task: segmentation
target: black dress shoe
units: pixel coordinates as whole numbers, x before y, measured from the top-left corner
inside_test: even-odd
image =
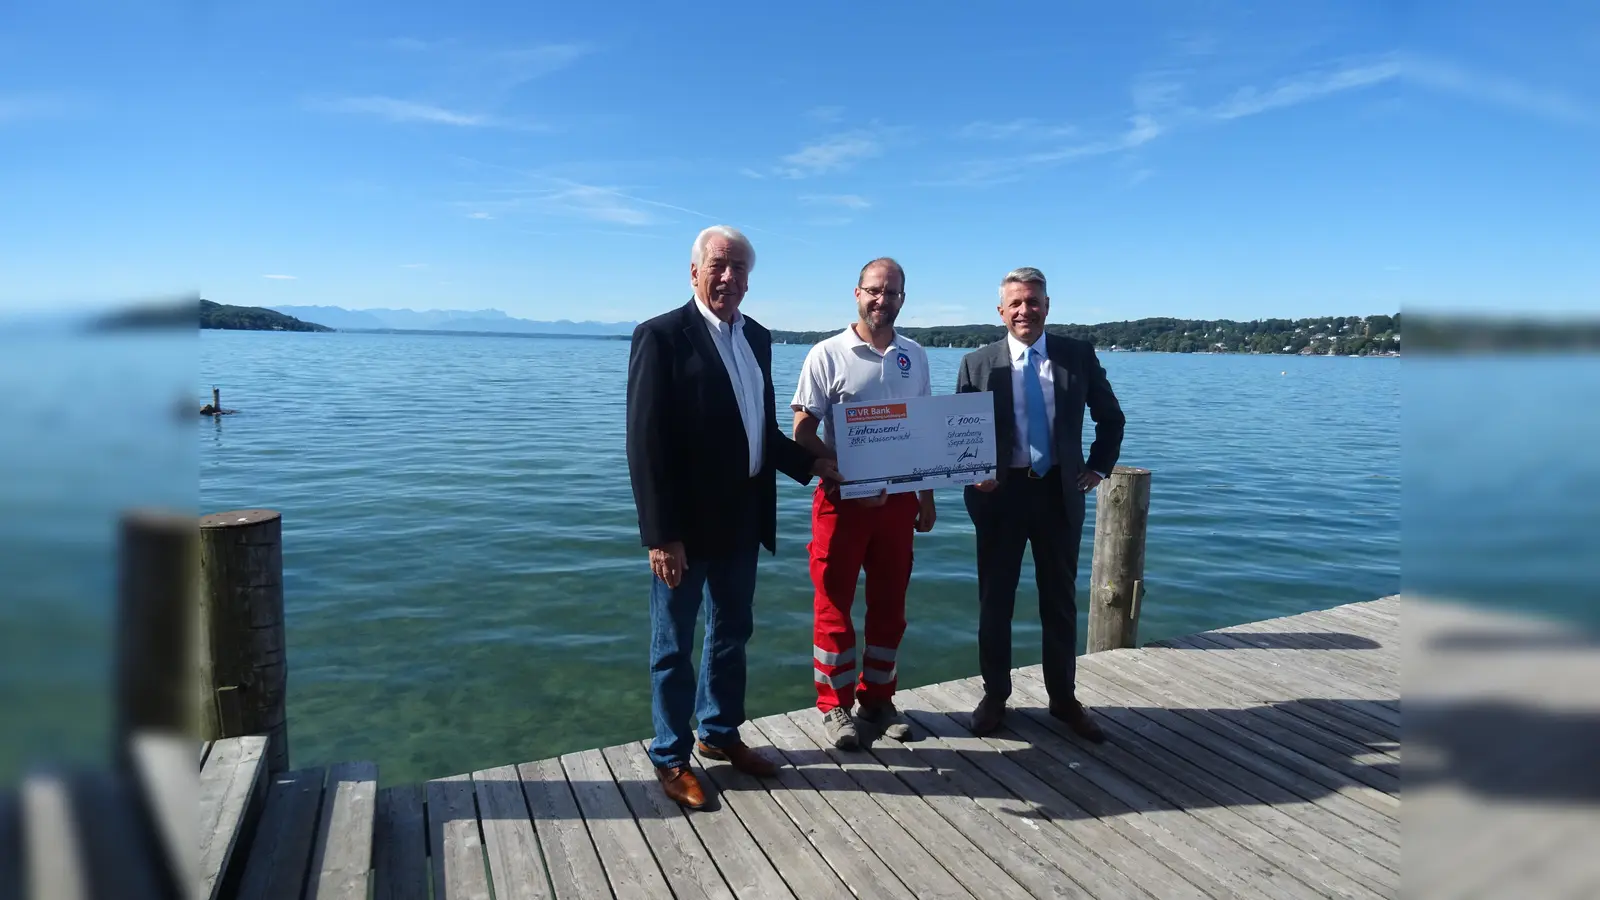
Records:
[[[1005,700],[989,696],[985,696],[979,703],[970,717],[969,730],[975,735],[981,736],[991,733],[999,728],[1004,718],[1005,712]]]
[[[1099,725],[1090,717],[1086,709],[1076,699],[1063,703],[1051,705],[1049,711],[1052,716],[1066,723],[1078,736],[1096,744],[1105,742],[1105,736]]]

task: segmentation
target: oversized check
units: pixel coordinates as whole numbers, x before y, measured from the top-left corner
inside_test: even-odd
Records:
[[[993,399],[991,392],[972,392],[888,401],[844,403],[834,407],[832,427],[839,470],[844,480],[840,492],[843,498],[870,496],[883,491],[896,493],[972,484],[995,476],[996,462]]]

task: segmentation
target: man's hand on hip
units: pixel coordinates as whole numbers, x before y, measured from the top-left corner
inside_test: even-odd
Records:
[[[1091,470],[1085,470],[1078,478],[1078,486],[1081,492],[1087,492],[1094,489],[1102,480],[1101,476],[1097,473]]]
[[[670,588],[676,588],[680,583],[686,568],[686,555],[682,542],[671,542],[659,547],[650,547],[649,556],[652,572]]]
[[[812,474],[821,479],[823,488],[831,494],[842,480],[836,463],[833,459],[825,457],[818,457],[811,470]]]

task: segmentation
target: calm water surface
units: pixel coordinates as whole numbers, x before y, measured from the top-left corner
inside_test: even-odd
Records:
[[[424,779],[648,736],[647,650],[649,573],[638,540],[624,454],[626,341],[435,336],[203,332],[199,344],[202,385],[218,384],[237,415],[199,425],[202,511],[265,506],[283,512],[292,752],[298,765],[362,758],[378,761],[385,782]],[[1120,461],[1153,469],[1143,640],[1390,594],[1400,589],[1399,361],[1104,353],[1103,361],[1130,421]],[[803,707],[811,703],[808,489],[780,478],[779,551],[761,563],[750,665],[751,716]],[[941,492],[939,524],[918,540],[901,682],[914,685],[975,674],[976,594],[972,530],[956,492]],[[1025,571],[1016,628],[1017,665],[1039,659],[1030,570]],[[777,346],[773,367],[782,405],[795,382],[806,347]],[[962,350],[929,348],[936,392],[951,392]],[[1086,533],[1078,587],[1086,594],[1092,534]]]

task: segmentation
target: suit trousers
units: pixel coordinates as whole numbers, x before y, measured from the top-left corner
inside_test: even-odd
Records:
[[[967,508],[975,526],[979,588],[979,660],[985,695],[1003,700],[1012,694],[1012,620],[1025,547],[1032,546],[1042,632],[1042,673],[1052,704],[1069,702],[1074,696],[1077,641],[1076,585],[1085,503],[1080,494],[1075,508],[1064,492],[1059,465],[1042,477],[1033,477],[1025,470],[1013,470],[1002,484],[987,494],[970,487],[965,490]]]

